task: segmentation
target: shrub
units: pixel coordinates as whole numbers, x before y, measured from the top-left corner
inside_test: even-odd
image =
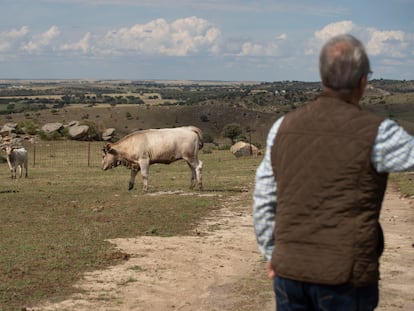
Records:
[[[211,134],[207,133],[203,133],[203,142],[206,143],[213,143],[214,141],[214,140]]]
[[[228,138],[229,138],[234,142],[236,138],[242,134],[242,128],[239,124],[235,123],[231,123],[224,126],[222,133],[222,136]]]
[[[208,116],[204,114],[203,114],[201,115],[200,116],[200,120],[203,122],[209,122]]]
[[[16,105],[14,103],[10,103],[8,104],[6,109],[9,111],[13,111],[15,109]]]
[[[44,140],[50,141],[52,140],[56,140],[60,138],[62,138],[62,134],[57,131],[49,132],[48,133],[41,130],[38,134],[41,139]]]
[[[229,145],[220,145],[216,148],[219,150],[230,150],[231,146]]]
[[[205,148],[204,146],[202,150],[201,150],[203,154],[211,154],[213,152],[213,148],[210,146],[205,146]]]
[[[22,123],[18,123],[18,127],[20,130],[21,128],[23,132],[30,135],[36,135],[39,129],[38,125],[32,122],[20,122]]]
[[[84,120],[79,124],[83,125],[87,125],[89,127],[88,134],[89,140],[99,141],[102,139],[101,134],[101,132],[98,125],[92,121]]]

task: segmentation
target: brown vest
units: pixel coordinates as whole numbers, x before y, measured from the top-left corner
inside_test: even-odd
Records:
[[[316,101],[286,115],[277,133],[271,155],[273,169],[277,183],[277,201],[275,235],[275,248],[272,258],[272,265],[279,276],[307,282],[326,284],[337,284],[350,283],[356,286],[363,286],[377,281],[379,277],[379,250],[382,236],[378,221],[382,202],[386,186],[388,174],[380,174],[375,171],[371,163],[371,155],[378,128],[383,119],[338,98],[323,93]]]

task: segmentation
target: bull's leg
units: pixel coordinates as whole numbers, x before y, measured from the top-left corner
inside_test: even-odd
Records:
[[[148,190],[148,184],[149,170],[149,166],[143,169],[141,169],[141,172],[143,183],[142,191],[145,192],[149,191]]]
[[[129,187],[128,190],[132,190],[134,187],[135,182],[135,178],[138,172],[138,170],[136,169],[131,169],[130,179],[129,183]]]
[[[201,174],[202,168],[202,161],[195,159],[191,160],[193,161],[188,161],[186,160],[191,170],[192,174],[190,189],[192,189],[198,184],[201,191],[203,187],[202,184],[202,172]]]
[[[199,184],[199,189],[202,190],[203,190],[202,177],[202,170],[203,162],[200,160],[198,160],[198,164],[195,170],[196,172],[196,177],[198,186]]]
[[[25,178],[29,177],[28,176],[28,164],[26,161],[24,166],[25,168]]]
[[[19,171],[19,178],[22,178],[23,169],[23,165],[19,165],[18,167]]]
[[[13,178],[13,165],[11,163],[9,155],[7,155],[7,161],[11,175],[12,180]]]
[[[150,163],[149,159],[140,159],[139,162],[140,169],[143,182],[142,190],[143,192],[147,192],[148,190],[148,185],[149,171]]]
[[[192,163],[188,162],[187,163],[191,171],[191,178],[190,185],[190,189],[193,189],[195,187],[196,183],[196,171],[195,167]]]

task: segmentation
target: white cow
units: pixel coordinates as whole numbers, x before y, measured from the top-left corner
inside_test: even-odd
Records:
[[[132,133],[124,137],[116,143],[108,143],[103,149],[102,169],[107,170],[119,165],[123,165],[131,169],[129,185],[129,190],[133,189],[136,175],[140,170],[143,180],[143,192],[148,191],[148,186],[149,166],[154,163],[170,164],[175,161],[182,159],[186,161],[192,172],[190,189],[192,189],[198,184],[200,189],[202,189],[202,162],[198,158],[198,152],[203,146],[201,130],[193,126],[184,126],[186,127],[142,130]]]
[[[11,145],[3,145],[2,148],[6,153],[6,157],[9,168],[11,172],[11,178],[14,179],[16,178],[16,172],[18,167],[20,170],[20,178],[22,177],[23,167],[25,170],[25,176],[27,179],[28,175],[28,154],[27,150],[23,147],[18,148],[10,146]]]

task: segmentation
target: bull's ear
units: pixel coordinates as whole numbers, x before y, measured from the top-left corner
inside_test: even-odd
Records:
[[[110,151],[111,147],[111,144],[109,143],[105,145],[104,145],[102,149],[103,153],[106,154]]]
[[[113,147],[114,146],[110,143],[109,142],[106,146],[106,149],[108,153],[115,155],[118,153]]]
[[[113,155],[118,155],[118,151],[116,149],[112,149],[108,151],[110,152],[109,153]]]

